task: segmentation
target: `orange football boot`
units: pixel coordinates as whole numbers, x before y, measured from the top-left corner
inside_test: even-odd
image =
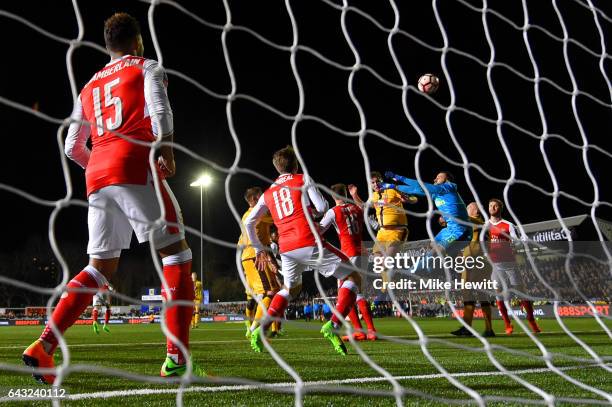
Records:
[[[356,341],[363,341],[367,339],[366,334],[365,334],[362,332],[354,332],[353,335],[353,339]],[[344,342],[349,342],[349,338],[346,334],[345,336],[342,336],[343,343]]]
[[[37,340],[29,346],[23,353],[22,358],[24,364],[33,368],[53,368],[55,367],[53,355],[49,355],[44,349],[43,344],[41,340]],[[48,374],[41,374],[38,372],[33,372],[32,375],[37,382],[44,384],[52,385],[55,379],[55,375],[47,373]]]

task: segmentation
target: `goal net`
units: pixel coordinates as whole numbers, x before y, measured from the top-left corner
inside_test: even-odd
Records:
[[[464,203],[476,202],[478,214],[488,219],[489,198],[504,202],[503,217],[516,224],[517,236],[512,242],[522,289],[503,281],[500,290],[482,289],[493,306],[495,337],[481,335],[482,312],[475,312],[472,325],[464,319],[465,299],[457,287],[374,290],[373,258],[366,256],[358,266],[365,297],[393,317],[382,320],[376,342],[349,341],[349,357],[341,361],[318,341],[318,324],[288,319],[282,322],[291,337],[265,341],[265,358],[250,355],[247,340],[219,339],[211,365],[199,348],[217,340],[214,333],[191,342],[191,351],[201,363],[220,374],[203,377],[190,374],[168,382],[122,363],[94,364],[72,354],[85,345],[62,338],[57,386],[70,383],[69,400],[175,396],[178,406],[193,397],[197,404],[254,403],[243,393],[272,394],[296,405],[375,403],[397,404],[612,404],[612,333],[609,306],[612,277],[612,193],[606,181],[612,153],[610,142],[612,95],[609,41],[612,21],[608,1],[570,0],[491,2],[486,0],[408,1],[352,1],[348,0],[232,2],[225,0],[194,3],[165,0],[142,0],[115,4],[139,19],[147,47],[145,55],[160,62],[168,75],[176,132],[177,177],[170,182],[184,211],[188,239],[195,248],[202,242],[206,264],[223,268],[224,255],[235,272],[211,275],[222,280],[230,274],[247,286],[236,243],[245,207],[242,195],[246,187],[269,185],[275,178],[270,155],[287,144],[294,147],[301,166],[331,201],[330,184],[355,184],[362,198],[372,198],[369,173],[390,171],[416,180],[424,189],[440,171],[452,172]],[[4,2],[0,7],[0,29],[7,41],[4,84],[0,85],[0,107],[9,147],[0,186],[8,230],[37,230],[52,251],[58,273],[35,277],[19,273],[32,267],[25,237],[0,258],[0,307],[40,305],[44,299],[48,316],[84,256],[63,242],[73,233],[84,237],[87,202],[82,195],[83,178],[62,154],[71,105],[90,75],[108,61],[100,34],[102,21],[116,11],[113,4],[74,2],[63,4]],[[430,255],[443,255],[438,246],[430,246],[439,230],[440,201],[427,191],[415,205],[403,205],[409,220],[409,242],[420,241]],[[0,390],[32,371],[13,362],[28,344],[13,341],[1,347]],[[219,183],[206,199],[209,226],[188,186],[190,173],[206,166]],[[439,271],[408,273],[390,268],[388,281],[437,279],[441,282],[461,280],[453,267],[443,266]],[[126,379],[105,393],[78,384],[83,373]],[[318,295],[300,301],[336,310],[329,286],[315,271],[314,282]],[[162,272],[154,249],[142,251],[142,264],[127,259],[124,267],[150,267],[151,287]],[[516,299],[532,300],[538,319],[548,318],[542,333],[533,333]],[[495,305],[496,296],[507,307],[516,338],[505,338]],[[418,91],[417,79],[428,72],[441,80],[436,94]],[[122,303],[144,305],[134,284],[129,292],[110,293]],[[484,243],[487,227],[477,226],[483,255],[489,260],[491,247]],[[250,372],[270,362],[278,376],[254,375]],[[366,221],[365,240],[376,241],[375,225]],[[463,327],[473,338],[456,338],[448,332]],[[346,320],[341,332],[351,337],[354,328]],[[367,202],[365,217],[375,211],[373,202]],[[196,248],[194,268],[204,261]],[[15,305],[1,303],[5,291]],[[3,392],[0,401],[13,400]]]

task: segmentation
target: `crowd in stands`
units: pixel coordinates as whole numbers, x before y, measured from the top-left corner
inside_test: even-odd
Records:
[[[202,305],[201,316],[210,316],[222,314],[244,314],[246,303],[246,301],[241,301],[239,302],[231,302],[217,303],[213,303]]]
[[[589,258],[578,258],[568,263],[569,271],[566,267],[566,260],[564,255],[535,260],[535,269],[529,262],[521,264],[519,270],[523,285],[530,296],[549,301],[555,299],[555,293],[544,284],[543,280],[558,293],[560,300],[571,302],[584,302],[584,298],[580,295],[580,291],[587,299],[598,299],[609,300],[612,294],[612,282],[610,278],[610,272],[609,265]]]

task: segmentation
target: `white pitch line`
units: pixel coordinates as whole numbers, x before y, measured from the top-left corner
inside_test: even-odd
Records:
[[[68,348],[95,347],[135,346],[158,346],[166,345],[166,342],[131,342],[129,343],[91,343],[69,344]],[[212,340],[190,341],[190,344],[211,344],[234,343],[248,343],[248,339],[230,339],[226,340]],[[312,337],[308,338],[278,338],[271,340],[272,343],[282,341],[302,341],[323,340],[323,337]],[[431,338],[460,338],[449,334],[431,334],[433,335],[426,335]],[[25,345],[18,345],[0,346],[0,349],[23,349]],[[571,331],[576,334],[593,333],[604,332],[600,330],[586,330],[582,331]],[[385,336],[385,338],[404,338],[408,340],[418,340],[418,338],[410,339],[410,336],[404,335],[397,335],[393,336]],[[563,331],[547,331],[537,334],[540,336],[562,333],[566,333]],[[525,333],[516,333],[512,336],[525,336]],[[507,338],[510,336],[501,335],[497,338]]]
[[[170,389],[137,389],[75,394],[69,395],[62,399],[73,400],[96,399],[105,399],[117,397],[128,397],[144,395],[165,394],[176,394],[179,390],[177,387]],[[282,382],[280,383],[264,383],[253,385],[235,385],[211,386],[207,387],[201,386],[195,386],[186,388],[181,391],[186,392],[215,393],[233,391],[258,390],[291,387],[295,386],[295,382]],[[351,378],[347,379],[314,381],[304,382],[304,386],[315,386],[336,385],[358,383],[368,383],[385,382],[389,380],[384,377],[364,377],[362,378]],[[473,372],[451,373],[450,376],[459,377],[505,376],[505,373],[498,371],[483,371],[479,372]],[[444,374],[438,373],[436,374],[408,375],[409,376],[393,376],[397,380],[412,380],[435,379],[445,378]],[[519,375],[523,374],[546,373],[552,372],[546,368],[532,368],[512,371],[512,373]],[[597,367],[597,365],[589,365],[585,366],[576,366],[560,367],[559,370],[569,370],[590,368]],[[0,402],[10,400],[6,398],[0,398]]]

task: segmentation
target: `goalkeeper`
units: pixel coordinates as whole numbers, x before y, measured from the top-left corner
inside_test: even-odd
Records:
[[[472,229],[465,204],[458,192],[452,174],[446,171],[442,171],[437,174],[433,184],[425,183],[423,184],[431,196],[437,208],[441,213],[445,221],[447,226],[440,231],[435,237],[434,241],[448,252],[450,247],[454,242],[463,240],[470,241],[472,234]],[[390,183],[385,183],[380,186],[384,189],[395,189],[403,193],[425,197],[426,193],[417,180],[407,178],[387,170],[384,177],[401,182],[404,185],[398,185]]]

